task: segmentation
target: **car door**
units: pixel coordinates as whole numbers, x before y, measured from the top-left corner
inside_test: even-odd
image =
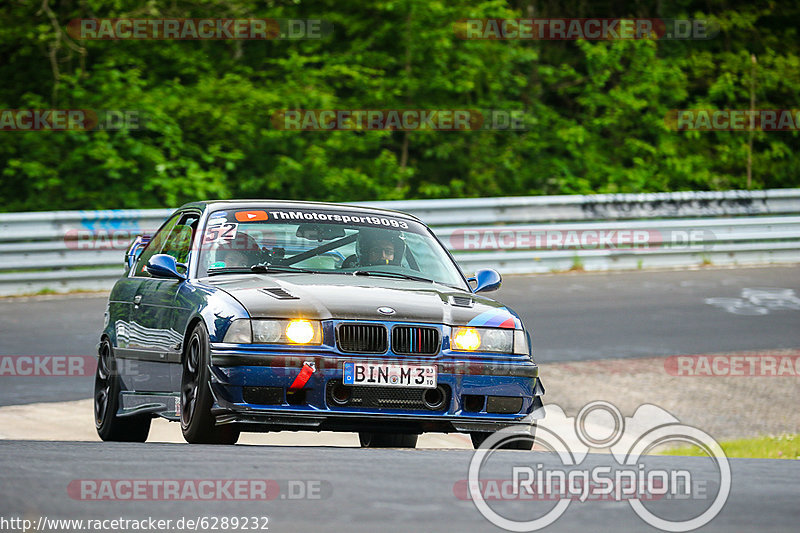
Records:
[[[166,330],[164,334],[170,341],[166,358],[170,371],[170,385],[168,391],[180,391],[181,369],[181,360],[184,336],[189,321],[198,305],[196,292],[190,283],[180,282],[171,287],[167,285],[161,285],[156,299],[164,304],[163,310],[164,314],[162,325]],[[161,253],[173,256],[179,265],[186,265],[186,270],[178,269],[181,273],[186,274],[192,257],[192,246],[200,217],[200,211],[185,213],[168,238]]]
[[[129,357],[136,360],[137,365],[131,365],[130,385],[134,390],[160,392],[173,390],[171,365],[180,364],[183,332],[173,329],[174,316],[173,309],[176,294],[183,281],[153,277],[145,269],[148,260],[155,254],[168,253],[180,261],[184,261],[188,258],[193,230],[199,218],[199,212],[192,211],[178,213],[154,238],[155,246],[146,248],[135,267],[135,276],[139,281],[132,303],[129,338]]]
[[[118,370],[126,390],[137,390],[141,384],[145,383],[150,379],[147,370],[142,365],[148,358],[142,348],[147,342],[139,323],[138,309],[134,312],[141,300],[140,292],[142,283],[151,276],[144,270],[149,258],[160,252],[168,235],[180,218],[180,214],[175,214],[167,220],[155,234],[140,255],[124,283],[117,299],[125,299],[119,302],[120,309],[124,308],[124,313],[119,314],[119,318],[115,322],[116,335],[117,339],[116,356],[121,360],[118,366]]]

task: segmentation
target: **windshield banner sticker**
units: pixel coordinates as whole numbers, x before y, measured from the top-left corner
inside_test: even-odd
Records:
[[[233,217],[238,222],[273,222],[277,223],[284,222],[305,222],[312,221],[342,224],[352,224],[399,229],[410,229],[409,223],[405,220],[384,216],[362,216],[354,214],[349,214],[300,210],[293,210],[289,211],[279,210],[252,209],[248,210],[236,211],[230,219],[227,212],[218,212],[211,214],[207,224],[217,224],[221,220],[230,221]]]
[[[270,211],[269,213],[273,219],[278,221],[289,220],[311,220],[329,222],[334,222],[346,224],[352,223],[396,228],[409,229],[408,223],[404,221],[386,217],[347,215],[332,213],[310,212],[304,211]]]

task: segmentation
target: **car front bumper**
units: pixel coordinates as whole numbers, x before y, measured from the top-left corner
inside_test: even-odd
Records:
[[[445,393],[445,400],[440,408],[432,409],[420,405],[417,397],[423,390],[398,387],[357,387],[364,399],[348,404],[342,405],[332,401],[332,388],[342,380],[344,361],[399,362],[399,358],[375,357],[308,352],[290,354],[241,352],[211,348],[212,389],[216,400],[214,410],[218,424],[240,423],[246,431],[312,430],[323,431],[384,431],[418,433],[429,432],[463,432],[494,431],[507,426],[529,426],[545,416],[541,398],[544,392],[536,364],[529,360],[515,361],[492,358],[402,358],[402,363],[436,365],[437,383]],[[305,364],[311,365],[316,369],[302,388],[290,388]]]

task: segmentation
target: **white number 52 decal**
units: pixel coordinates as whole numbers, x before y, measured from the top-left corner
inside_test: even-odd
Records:
[[[218,241],[224,241],[233,240],[236,236],[238,228],[238,224],[234,223],[227,223],[208,227],[204,237],[204,242],[208,243]]]

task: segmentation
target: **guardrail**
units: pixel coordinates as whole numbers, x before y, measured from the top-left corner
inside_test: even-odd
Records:
[[[577,196],[556,196],[366,202],[356,204],[409,212],[427,222],[467,272],[483,267],[494,267],[502,273],[534,273],[575,269],[600,270],[688,266],[710,264],[721,265],[785,263],[800,262],[800,188],[760,191],[694,192]],[[68,211],[0,214],[0,296],[48,291],[109,289],[121,274],[124,251],[134,235],[154,231],[173,210],[149,210]]]

